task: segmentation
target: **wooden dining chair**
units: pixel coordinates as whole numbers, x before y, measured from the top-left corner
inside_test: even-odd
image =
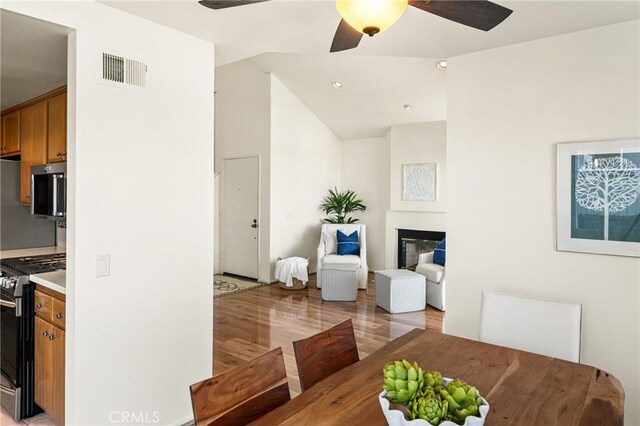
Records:
[[[196,425],[244,425],[253,421],[290,400],[290,396],[283,355],[282,348],[277,348],[260,357],[213,377],[190,386],[190,390],[193,412]]]
[[[351,318],[338,325],[305,339],[294,341],[293,345],[302,392],[324,378],[346,367],[359,361],[359,357]]]

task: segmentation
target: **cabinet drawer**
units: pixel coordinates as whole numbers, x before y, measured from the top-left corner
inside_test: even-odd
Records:
[[[53,298],[53,316],[52,318],[53,324],[58,326],[64,329],[65,327],[65,320],[66,316],[65,311],[65,302]]]
[[[50,321],[52,320],[53,304],[54,299],[50,296],[35,290],[35,310],[36,316],[43,318],[45,320]]]

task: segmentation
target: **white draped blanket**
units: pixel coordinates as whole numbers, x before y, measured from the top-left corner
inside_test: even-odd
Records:
[[[308,259],[297,257],[291,257],[289,258],[277,261],[275,272],[275,278],[281,282],[286,283],[287,288],[293,286],[292,278],[296,278],[304,283],[308,283]]]

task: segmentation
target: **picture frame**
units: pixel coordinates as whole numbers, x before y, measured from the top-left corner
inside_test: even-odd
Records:
[[[403,195],[402,199],[406,201],[436,201],[438,196],[437,185],[437,174],[438,170],[437,163],[429,163],[403,164]]]
[[[640,257],[640,138],[629,139],[560,143],[557,146],[557,250],[623,256]]]

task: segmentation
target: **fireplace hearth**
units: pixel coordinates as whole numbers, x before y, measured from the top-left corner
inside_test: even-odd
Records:
[[[398,254],[397,259],[398,269],[406,269],[415,271],[418,262],[418,258],[420,254],[433,251],[438,242],[445,238],[446,232],[402,229],[398,229]]]

